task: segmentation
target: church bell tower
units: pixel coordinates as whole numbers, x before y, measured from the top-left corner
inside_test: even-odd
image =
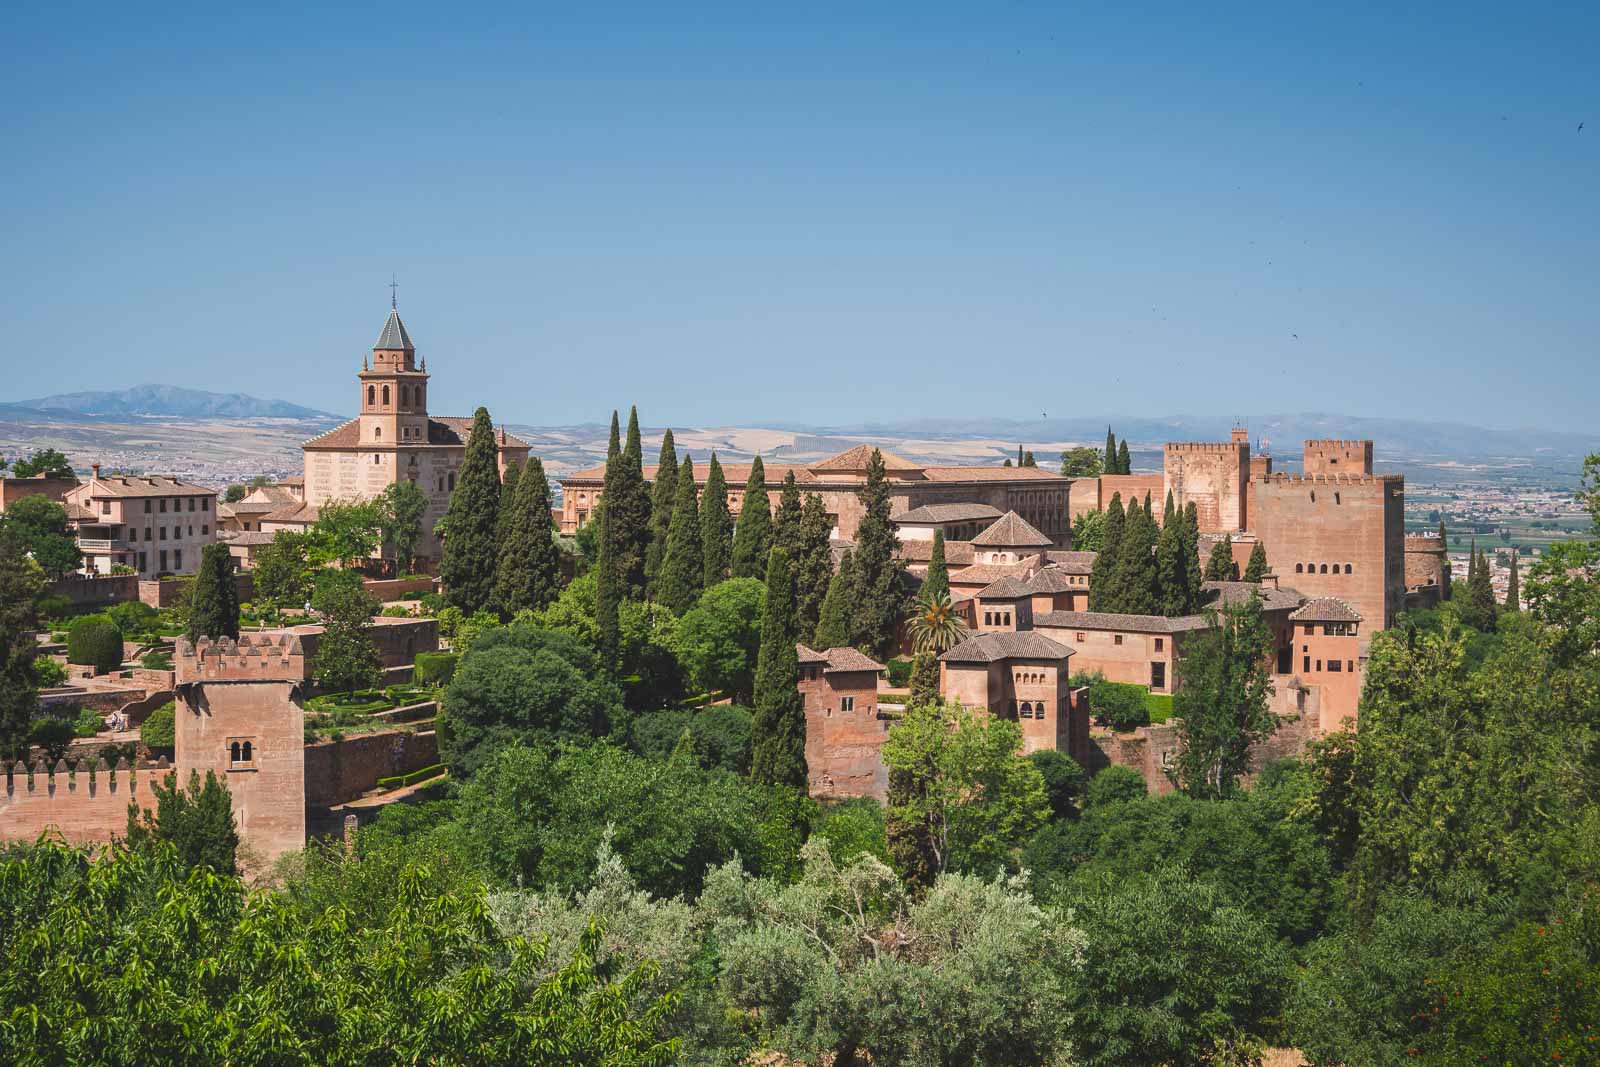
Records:
[[[427,444],[428,427],[426,396],[428,376],[424,360],[419,368],[414,347],[392,300],[391,311],[373,348],[370,363],[366,359],[360,376],[360,434],[362,448],[378,450]]]

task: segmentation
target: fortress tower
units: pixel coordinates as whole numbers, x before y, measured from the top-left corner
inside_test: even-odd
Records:
[[[1333,475],[1342,474],[1371,475],[1373,471],[1373,442],[1369,440],[1350,440],[1319,439],[1305,441],[1303,467],[1306,475]]]
[[[1172,494],[1175,506],[1181,510],[1190,502],[1195,502],[1200,533],[1235,532],[1249,528],[1248,490],[1251,468],[1250,448],[1247,429],[1235,427],[1228,443],[1168,442],[1164,451],[1165,491]]]

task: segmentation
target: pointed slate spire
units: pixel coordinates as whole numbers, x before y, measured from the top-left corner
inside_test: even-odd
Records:
[[[396,309],[392,308],[378,339],[374,346],[374,350],[415,352],[414,347]]]

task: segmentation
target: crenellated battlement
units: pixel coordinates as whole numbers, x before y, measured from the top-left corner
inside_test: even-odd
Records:
[[[1235,442],[1167,442],[1164,447],[1166,452],[1218,454],[1233,455],[1248,449],[1248,443],[1240,440]]]
[[[1404,538],[1406,552],[1424,552],[1443,553],[1447,551],[1444,542],[1436,533],[1424,533],[1406,534]]]
[[[1306,439],[1304,443],[1305,447],[1326,450],[1361,450],[1372,447],[1372,439]]]
[[[1394,474],[1307,474],[1278,472],[1256,479],[1257,482],[1272,485],[1360,485],[1403,484],[1405,476]]]
[[[203,637],[192,643],[185,639],[178,639],[174,661],[177,685],[185,685],[200,682],[301,681],[305,678],[305,654],[299,635],[286,631],[241,634],[237,641],[226,637],[216,641]]]
[[[5,767],[0,784],[0,841],[32,841],[48,829],[58,830],[69,841],[80,844],[106,841],[125,829],[130,801],[147,810],[155,805],[152,784],[164,778],[171,769],[163,757],[154,767],[131,767],[125,757],[110,769],[98,757],[68,765],[64,758],[49,768],[41,757],[30,767],[20,761]]]

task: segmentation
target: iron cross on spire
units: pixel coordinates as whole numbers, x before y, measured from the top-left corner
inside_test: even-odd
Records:
[[[391,277],[391,282],[388,287],[391,288],[391,309],[397,309],[397,298],[396,294],[397,288],[397,282],[393,273]]]

